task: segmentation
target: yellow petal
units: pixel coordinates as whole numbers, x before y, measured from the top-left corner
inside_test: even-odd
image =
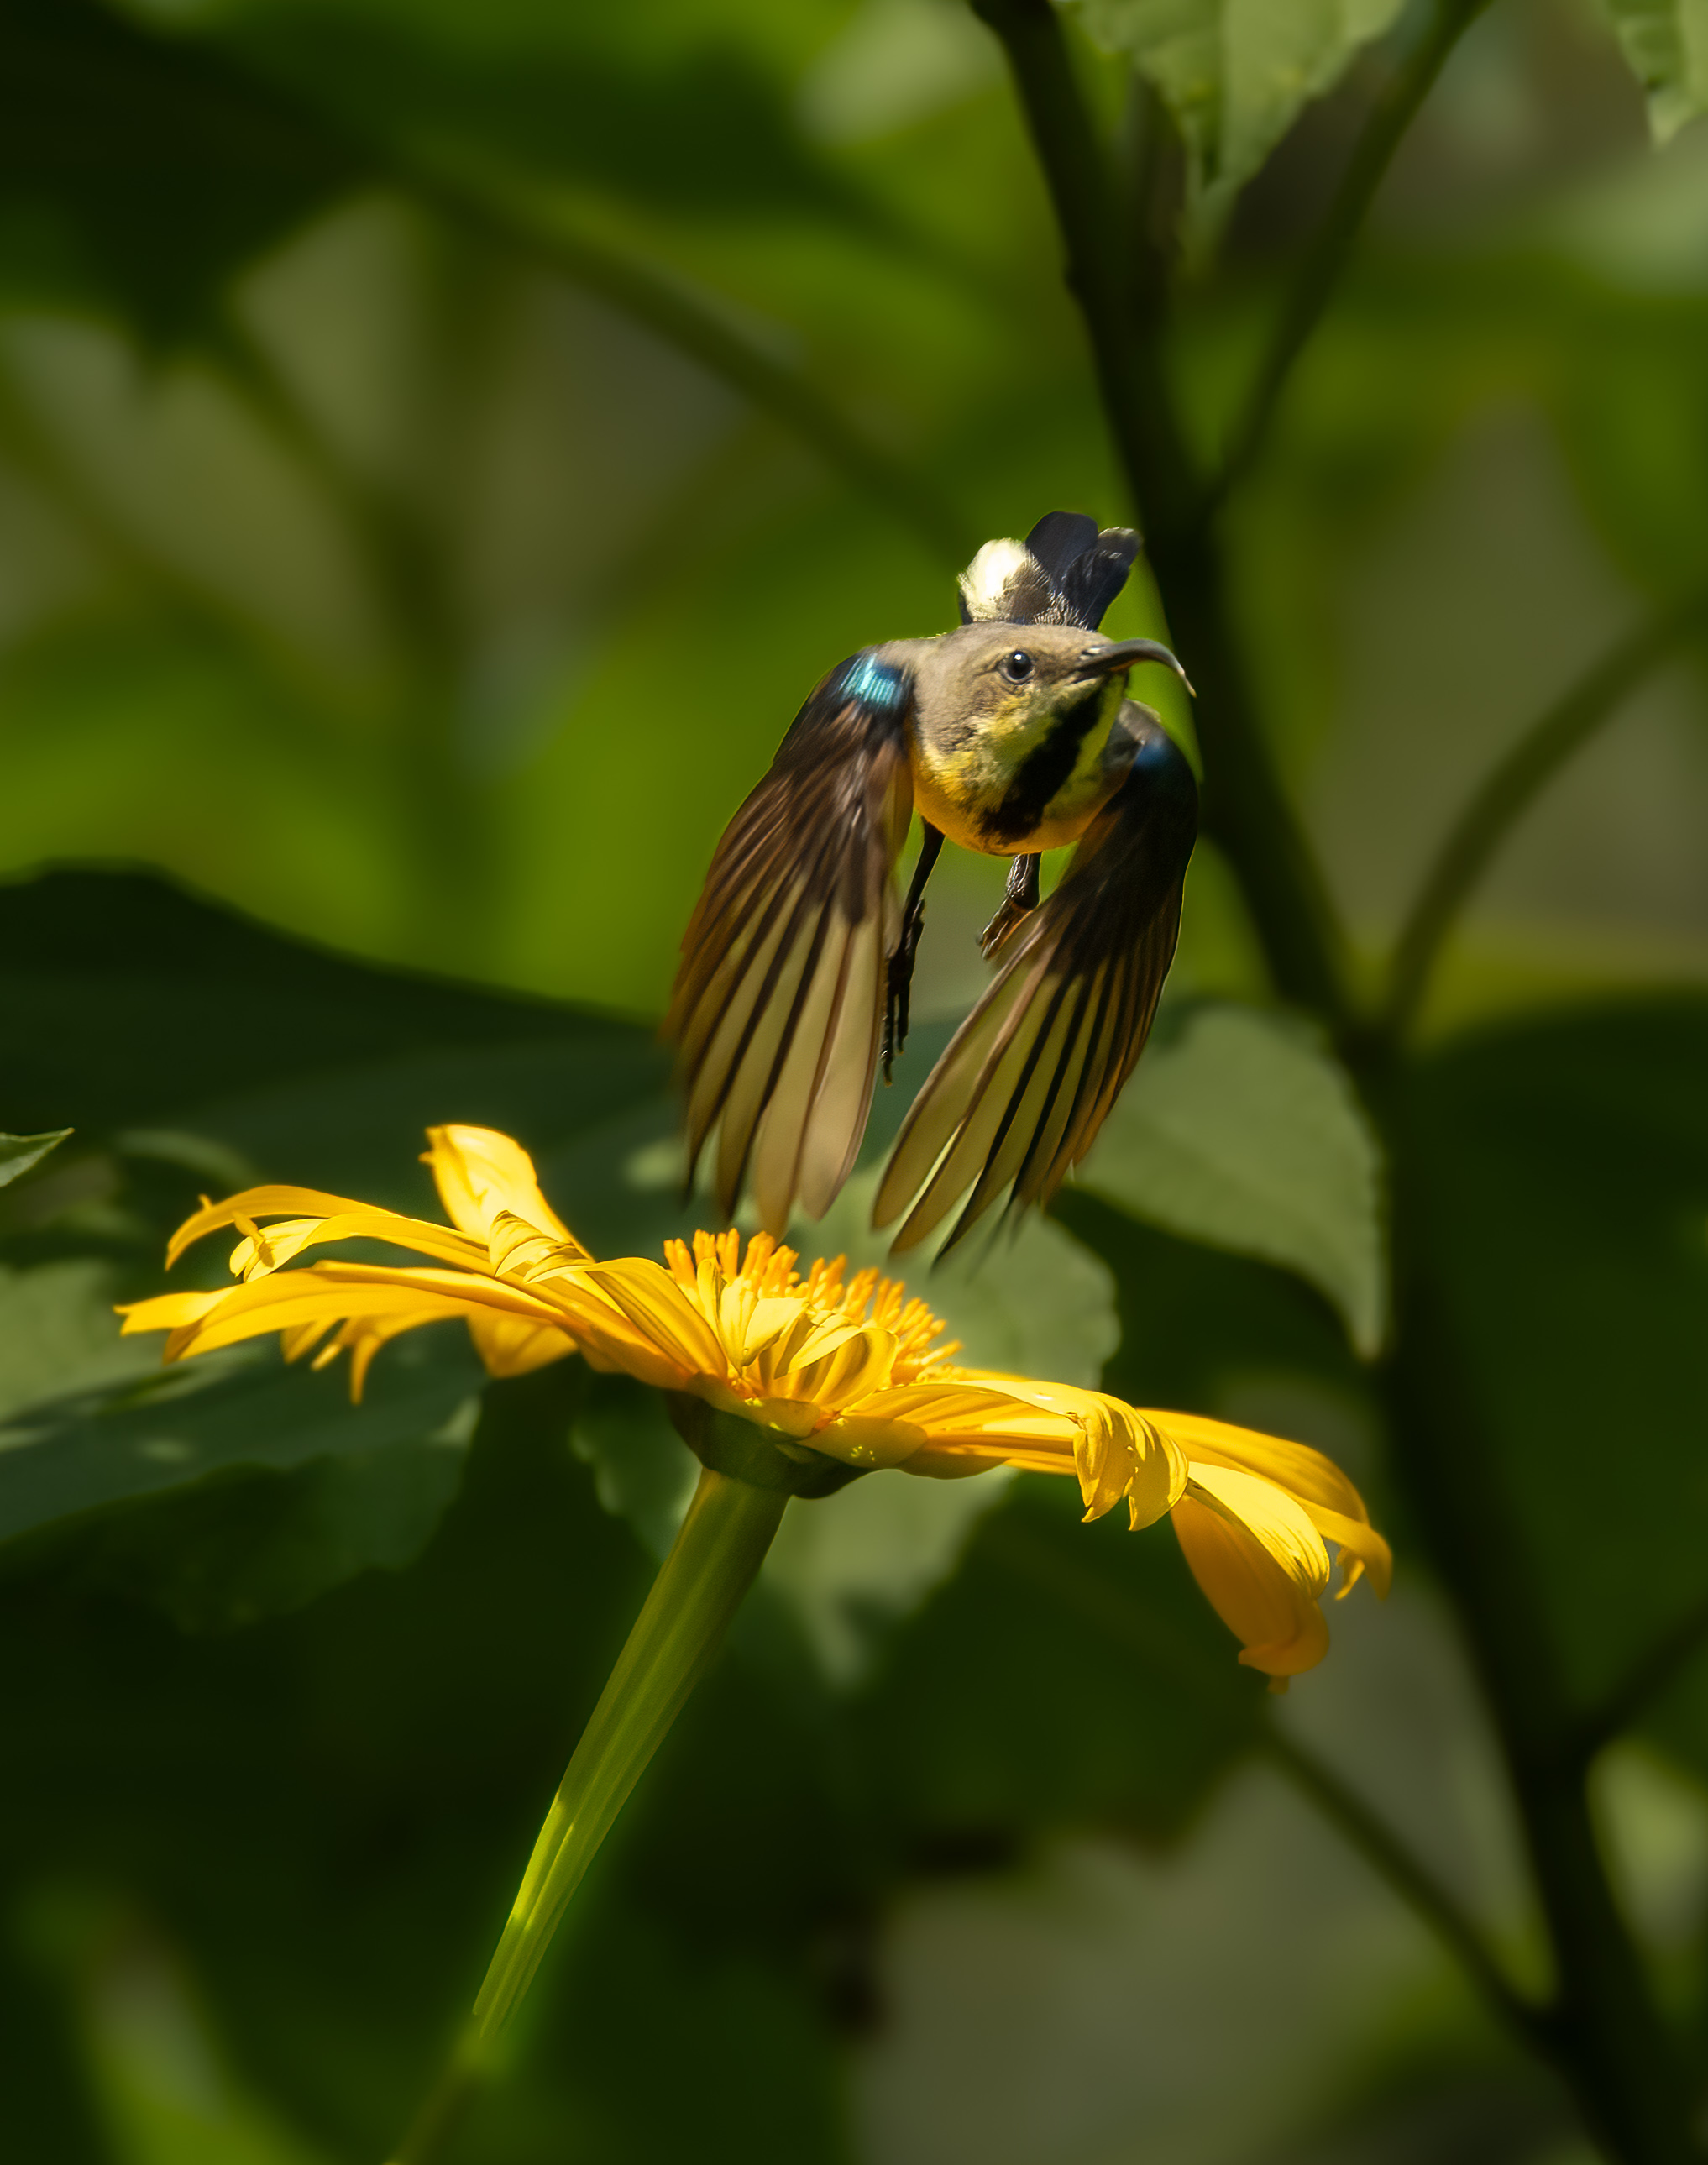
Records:
[[[120,1306],[116,1310],[124,1319],[120,1335],[134,1335],[162,1330],[175,1331],[198,1322],[229,1296],[233,1288],[224,1288],[211,1291],[170,1293]]]
[[[245,1190],[218,1204],[208,1204],[178,1227],[167,1246],[166,1262],[170,1268],[187,1247],[208,1234],[246,1218],[252,1220],[267,1217],[310,1217],[317,1219],[349,1212],[360,1212],[367,1208],[358,1202],[320,1191],[284,1185],[268,1185]]]
[[[834,1413],[858,1405],[887,1386],[894,1364],[895,1342],[888,1333],[870,1325],[834,1335],[830,1348],[817,1359],[793,1367],[775,1386],[779,1394],[807,1402]]]
[[[589,1260],[588,1251],[573,1238],[560,1239],[545,1233],[505,1209],[497,1212],[488,1235],[484,1260],[494,1272],[533,1283],[578,1267]]]
[[[871,1468],[902,1467],[927,1445],[924,1430],[904,1422],[875,1419],[863,1414],[839,1416],[810,1433],[812,1447],[848,1464]],[[968,1465],[968,1472],[990,1471],[988,1465]]]
[[[525,1373],[577,1352],[577,1344],[564,1329],[506,1314],[470,1312],[467,1320],[472,1341],[489,1375],[508,1377]]]
[[[308,1247],[357,1239],[368,1239],[414,1250],[458,1269],[485,1273],[489,1262],[486,1245],[454,1230],[385,1210],[352,1205],[319,1219],[295,1219],[258,1230],[235,1247],[229,1262],[234,1274],[254,1278],[277,1268]]]
[[[1016,1399],[1073,1424],[1073,1462],[1057,1470],[1074,1472],[1079,1480],[1088,1520],[1100,1517],[1124,1498],[1128,1503],[1131,1527],[1136,1530],[1165,1515],[1185,1488],[1186,1461],[1178,1445],[1152,1419],[1108,1394],[1057,1383],[1039,1383],[1023,1377],[996,1377],[992,1372],[972,1371],[970,1374],[999,1384]]]
[[[1344,1595],[1366,1569],[1379,1595],[1386,1595],[1391,1580],[1392,1555],[1388,1543],[1371,1525],[1367,1508],[1356,1487],[1332,1460],[1310,1446],[1195,1415],[1155,1410],[1147,1416],[1175,1438],[1192,1463],[1227,1467],[1252,1473],[1287,1491],[1304,1509],[1321,1534],[1335,1541],[1342,1551],[1341,1595]]]
[[[414,1286],[376,1283],[362,1286],[325,1283],[314,1269],[256,1279],[214,1294],[171,1295],[137,1304],[127,1313],[126,1330],[171,1330],[163,1357],[169,1362],[277,1332],[303,1333],[308,1325],[340,1324],[355,1316],[409,1318],[406,1328],[466,1313],[465,1303],[453,1295],[430,1293]]]
[[[751,1286],[740,1281],[725,1287],[719,1305],[719,1332],[730,1367],[745,1369],[794,1325],[804,1314],[804,1304],[799,1298],[756,1296]]]
[[[428,1129],[429,1148],[423,1159],[431,1168],[446,1214],[462,1231],[485,1239],[500,1210],[505,1210],[557,1241],[568,1243],[586,1255],[540,1193],[532,1161],[514,1140],[499,1132],[477,1127],[452,1125]]]
[[[462,1272],[324,1262],[304,1269],[266,1275],[215,1293],[173,1294],[134,1304],[124,1311],[127,1333],[165,1328],[171,1333],[163,1353],[168,1362],[277,1332],[288,1335],[292,1356],[303,1351],[334,1325],[384,1321],[387,1337],[418,1325],[493,1309],[562,1331],[566,1322],[560,1310],[521,1289]]]
[[[1301,1505],[1281,1489],[1252,1473],[1193,1462],[1187,1491],[1175,1506],[1171,1520],[1193,1574],[1221,1618],[1243,1642],[1239,1661],[1279,1678],[1313,1667],[1328,1649],[1328,1630],[1319,1603],[1329,1578],[1330,1562],[1321,1536]]]
[[[590,1288],[617,1311],[677,1370],[725,1379],[729,1367],[723,1346],[698,1308],[667,1271],[645,1258],[623,1258],[609,1263],[588,1266],[561,1280],[554,1288],[567,1304],[573,1304],[577,1288]]]
[[[861,1402],[857,1412],[865,1419],[904,1424],[915,1428],[934,1446],[979,1451],[994,1465],[1022,1456],[1043,1462],[1046,1470],[1072,1472],[1077,1425],[1065,1415],[1053,1414],[1017,1395],[1004,1382],[930,1378],[877,1393]]]

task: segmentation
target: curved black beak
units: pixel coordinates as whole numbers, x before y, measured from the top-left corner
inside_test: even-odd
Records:
[[[1105,648],[1088,651],[1081,659],[1078,674],[1087,678],[1114,674],[1141,662],[1157,663],[1168,668],[1175,673],[1191,696],[1196,695],[1182,665],[1169,649],[1157,642],[1141,638],[1112,643]]]

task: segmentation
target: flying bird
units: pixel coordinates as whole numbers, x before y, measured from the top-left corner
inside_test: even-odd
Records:
[[[730,1214],[749,1174],[762,1222],[780,1235],[794,1209],[821,1216],[853,1168],[881,1064],[886,1078],[904,1042],[925,885],[945,842],[1012,860],[1004,902],[982,937],[997,974],[925,1080],[903,1125],[877,1193],[874,1224],[903,1219],[894,1247],[915,1246],[960,1205],[945,1251],[1007,1190],[1010,1209],[1046,1204],[1092,1142],[1142,1051],[1177,941],[1184,875],[1197,831],[1197,789],[1190,766],[1151,709],[1124,696],[1130,670],[1152,662],[1186,675],[1168,649],[1145,638],[1112,642],[1097,630],[1140,546],[1136,534],[1057,511],[1025,538],[988,542],[961,577],[958,629],[870,646],[831,670],[804,703],[762,780],[725,830],[688,927],[665,1032],[677,1049],[691,1172],[715,1130],[713,1178],[721,1209]],[[1039,853],[1078,843],[1060,883],[1040,903]],[[904,903],[894,881],[915,810],[924,842]]]

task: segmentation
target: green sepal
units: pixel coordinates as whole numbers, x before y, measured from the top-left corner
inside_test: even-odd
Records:
[[[845,1464],[777,1430],[718,1409],[691,1393],[665,1393],[666,1404],[676,1430],[704,1466],[749,1485],[806,1499],[820,1499],[834,1493],[872,1469]]]

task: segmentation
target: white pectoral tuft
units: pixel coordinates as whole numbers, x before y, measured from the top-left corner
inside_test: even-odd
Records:
[[[997,539],[983,544],[957,582],[968,621],[1033,621],[1050,606],[1053,593],[1047,574],[1022,542],[1011,539]]]

